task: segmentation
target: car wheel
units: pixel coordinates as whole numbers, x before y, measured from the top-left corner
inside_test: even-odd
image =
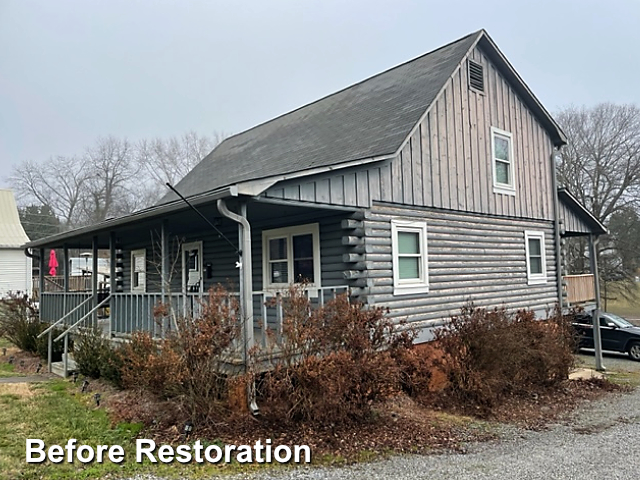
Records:
[[[636,361],[640,361],[640,343],[636,342],[633,342],[629,347],[628,352],[631,358]]]

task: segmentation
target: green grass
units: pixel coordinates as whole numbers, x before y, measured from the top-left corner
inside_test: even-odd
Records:
[[[28,386],[21,384],[14,386],[0,386],[0,478],[34,480],[96,479],[110,476],[125,477],[144,472],[170,478],[196,478],[209,477],[214,474],[234,473],[271,467],[270,466],[229,464],[213,465],[207,463],[184,465],[174,462],[170,464],[152,464],[148,461],[138,465],[135,460],[135,439],[139,434],[145,439],[141,424],[122,423],[112,426],[105,411],[95,407],[92,394],[81,394],[71,383],[61,380]],[[76,438],[78,445],[121,445],[125,451],[125,460],[120,464],[111,463],[108,459],[102,463],[62,463],[26,464],[26,442],[27,438],[42,439],[47,447],[54,444],[64,446],[70,438]]]
[[[8,377],[19,376],[22,374],[15,372],[15,367],[13,364],[5,363],[0,363],[0,378],[4,377]]]
[[[640,284],[636,283],[635,286],[635,291],[636,295],[635,298],[627,299],[618,294],[612,299],[608,299],[606,303],[606,310],[613,313],[624,317],[640,319]],[[605,309],[605,303],[603,299],[602,304],[602,308]]]

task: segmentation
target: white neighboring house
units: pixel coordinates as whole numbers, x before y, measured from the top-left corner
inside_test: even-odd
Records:
[[[8,189],[0,189],[0,297],[10,292],[22,292],[30,295],[32,290],[32,259],[26,256],[22,246],[30,241],[21,224],[16,203],[12,191]]]

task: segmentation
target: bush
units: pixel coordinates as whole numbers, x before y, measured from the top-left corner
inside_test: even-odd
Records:
[[[232,352],[240,324],[238,300],[221,287],[210,289],[208,297],[203,303],[200,316],[196,318],[177,318],[178,330],[163,340],[153,339],[148,333],[138,332],[118,352],[122,382],[125,388],[144,390],[162,398],[176,398],[181,401],[186,412],[194,421],[205,422],[219,416],[226,411],[227,381],[223,366]],[[159,306],[156,311],[163,315],[167,310]]]
[[[573,363],[573,336],[570,324],[559,312],[546,321],[536,320],[532,311],[519,311],[514,315],[509,314],[504,308],[488,310],[468,305],[462,308],[460,315],[453,317],[448,325],[435,333],[436,341],[443,354],[439,366],[447,376],[449,384],[445,391],[448,403],[453,399],[458,406],[471,409],[476,413],[487,415],[508,396],[529,394],[551,388],[566,380]]]
[[[79,334],[74,346],[74,358],[78,368],[78,372],[86,376],[97,379],[102,378],[108,381],[118,387],[122,387],[121,374],[121,356],[119,355],[118,348],[113,346],[108,339],[103,337],[101,331],[97,329],[93,329]]]
[[[282,341],[278,346],[277,363],[274,369],[264,374],[259,383],[259,390],[263,398],[263,413],[269,418],[275,420],[335,423],[362,420],[370,416],[372,405],[398,392],[401,387],[401,369],[394,359],[399,351],[411,343],[411,333],[398,331],[383,309],[365,309],[361,303],[351,303],[346,295],[340,296],[323,307],[312,311],[302,286],[292,286],[285,306]]]
[[[48,336],[37,338],[49,325],[38,320],[37,310],[31,300],[26,296],[14,294],[10,294],[0,301],[0,336],[5,338],[22,350],[35,354],[44,359],[48,359]],[[52,361],[58,361],[62,359],[64,341],[53,342]],[[56,328],[51,331],[54,338],[61,334],[64,330]]]

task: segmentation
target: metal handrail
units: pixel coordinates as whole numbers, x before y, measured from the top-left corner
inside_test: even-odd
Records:
[[[81,307],[89,301],[93,299],[93,294],[86,299],[54,323],[50,325],[50,326],[38,335],[37,338],[40,338],[50,331],[52,330],[60,323]]]
[[[77,326],[88,317],[91,315],[105,304],[111,299],[111,295],[109,295],[104,299],[97,305],[93,308],[79,320],[71,326],[64,332],[54,339],[54,342],[58,341],[67,335]]]

